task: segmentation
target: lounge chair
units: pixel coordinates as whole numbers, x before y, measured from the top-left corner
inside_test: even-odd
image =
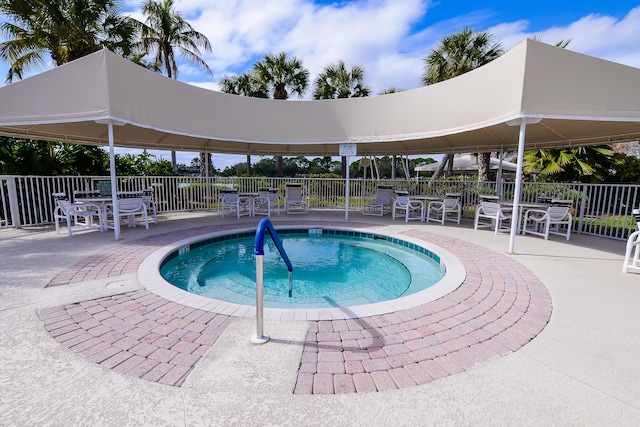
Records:
[[[376,195],[373,201],[368,202],[363,205],[362,215],[368,215],[383,216],[387,212],[391,210],[393,202],[393,196],[394,194],[392,186],[381,186],[383,185],[377,187]]]
[[[56,231],[58,235],[60,231],[60,222],[65,221],[67,226],[68,236],[72,236],[73,232],[95,229],[103,230],[103,223],[102,210],[98,205],[90,203],[72,203],[67,197],[65,193],[52,193],[56,201],[56,206],[54,210],[54,216]],[[97,226],[93,223],[94,215],[98,219]],[[83,226],[79,229],[74,229],[75,226]]]
[[[476,212],[474,224],[474,229],[476,230],[480,227],[493,227],[496,235],[499,231],[509,231],[509,227],[503,227],[501,222],[510,220],[512,216],[512,208],[502,207],[499,203],[488,201],[482,201],[478,206]]]
[[[304,200],[302,186],[301,184],[287,184],[286,188],[285,201],[285,209],[287,214],[308,214],[308,203]]]
[[[450,198],[445,198],[441,201],[433,201],[429,202],[427,209],[426,221],[428,222],[432,220],[440,223],[444,226],[445,221],[454,221],[460,224],[462,209],[459,199],[455,197],[448,197]]]
[[[410,220],[418,220],[422,221],[424,217],[424,205],[422,201],[418,200],[411,200],[409,196],[403,195],[396,195],[392,209],[392,219],[396,219],[396,217],[404,217],[406,223]]]
[[[537,209],[530,209],[526,211],[523,224],[523,234],[532,234],[542,236],[547,240],[550,234],[565,236],[567,241],[570,239],[570,235],[572,223],[572,217],[569,206],[551,206],[545,210]]]

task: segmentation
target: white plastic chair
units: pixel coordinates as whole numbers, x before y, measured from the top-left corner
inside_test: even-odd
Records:
[[[275,209],[279,217],[280,213],[280,198],[277,191],[273,191],[269,189],[262,189],[258,191],[258,196],[253,199],[253,211],[254,215],[265,215],[269,217],[273,209]]]
[[[480,227],[494,227],[496,236],[499,231],[509,231],[509,227],[503,227],[501,222],[510,220],[512,216],[512,210],[513,209],[501,206],[498,202],[482,201],[477,208],[475,217],[474,228],[476,230]],[[483,218],[486,221],[482,221]]]
[[[640,272],[640,209],[635,209],[631,212],[636,222],[636,231],[630,234],[626,244],[625,257],[622,272],[626,274],[630,270],[636,272]]]
[[[378,186],[374,200],[366,203],[363,206],[362,214],[367,215],[382,216],[392,208],[394,191],[392,186]]]
[[[530,209],[526,211],[523,226],[523,234],[532,234],[542,236],[547,240],[550,234],[565,236],[567,241],[570,239],[570,235],[572,223],[572,217],[569,206],[551,206],[545,210],[535,209]]]
[[[139,224],[144,225],[147,230],[149,229],[147,210],[147,206],[143,202],[141,197],[125,197],[117,200],[118,206],[118,214],[116,218],[112,203],[106,206],[107,216],[111,216],[114,222],[126,218],[129,227],[137,227],[136,217],[139,216],[141,217]],[[113,226],[109,224],[108,228],[113,228]]]
[[[219,207],[220,213],[222,218],[224,218],[225,210],[229,210],[230,213],[235,213],[238,219],[242,216],[251,215],[251,206],[249,198],[245,197],[239,196],[237,192],[224,192],[220,194]]]
[[[285,209],[287,214],[308,214],[308,203],[304,200],[302,188],[302,184],[289,184],[286,186],[285,203]]]
[[[151,212],[153,213],[153,220],[154,224],[157,224],[157,216],[156,207],[155,203],[153,199],[153,187],[143,190],[142,197],[142,201],[145,205],[147,209],[148,213]]]
[[[446,198],[441,201],[433,201],[429,202],[427,209],[426,221],[428,222],[432,220],[438,222],[444,225],[445,221],[454,221],[458,224],[460,224],[462,210],[460,202],[458,198]]]
[[[97,229],[104,232],[103,225],[102,209],[97,205],[89,203],[71,203],[66,197],[65,193],[52,193],[56,200],[56,206],[54,210],[54,216],[56,233],[59,234],[61,221],[66,221],[66,224],[69,236],[72,236],[73,232]],[[95,215],[98,219],[98,223],[94,226],[93,218]],[[82,226],[82,228],[74,230],[73,226]]]
[[[424,217],[424,205],[422,201],[418,200],[411,200],[409,196],[401,195],[396,195],[392,209],[392,219],[396,220],[396,217],[404,217],[406,223],[410,220],[418,220],[422,221]]]

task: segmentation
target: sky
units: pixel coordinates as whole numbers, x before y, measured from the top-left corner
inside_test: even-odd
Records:
[[[561,40],[572,39],[567,49],[589,55],[640,68],[640,1],[518,1],[390,0],[327,1],[323,0],[175,0],[176,10],[198,31],[204,34],[212,44],[212,51],[201,55],[212,71],[213,77],[191,64],[179,60],[178,80],[212,90],[218,90],[218,81],[225,75],[239,74],[248,70],[266,54],[284,52],[301,60],[310,73],[312,83],[324,67],[341,60],[349,67],[357,65],[365,69],[365,81],[375,95],[390,87],[407,90],[419,87],[424,67],[424,59],[443,37],[469,27],[477,31],[490,31],[506,51],[527,38],[536,37],[543,42],[554,44]],[[218,170],[245,160],[245,156],[213,154],[213,163]],[[123,0],[123,12],[144,21],[140,12],[141,0]],[[198,154],[178,152],[178,162],[188,164]],[[0,81],[4,82],[7,66],[0,62]],[[170,159],[169,152],[153,151],[159,157]],[[311,99],[311,88],[303,99]]]

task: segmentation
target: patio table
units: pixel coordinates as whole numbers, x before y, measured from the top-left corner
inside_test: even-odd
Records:
[[[425,221],[428,204],[433,201],[437,201],[439,202],[443,201],[444,197],[440,196],[422,195],[409,195],[409,199],[413,201],[419,201],[422,205],[421,221]]]
[[[105,230],[107,230],[107,204],[113,201],[110,196],[94,196],[90,197],[76,197],[75,201],[79,203],[87,203],[99,205],[103,213],[102,214],[102,222],[101,227]]]

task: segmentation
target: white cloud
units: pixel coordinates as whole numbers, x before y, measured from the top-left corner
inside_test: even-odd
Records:
[[[508,48],[512,47],[524,39],[536,36],[546,43],[554,44],[562,40],[572,39],[567,48],[574,51],[636,67],[640,67],[640,53],[637,49],[637,42],[640,38],[640,7],[635,7],[623,19],[617,20],[613,17],[599,14],[590,14],[566,26],[555,26],[540,32],[527,32],[529,23],[525,20],[498,25],[490,29],[503,43]]]
[[[219,79],[223,74],[243,72],[267,53],[284,51],[293,56],[297,56],[311,72],[312,80],[326,66],[339,60],[345,61],[348,66],[359,65],[365,68],[368,84],[373,87],[375,93],[389,86],[416,87],[420,71],[407,73],[405,68],[398,66],[418,63],[414,59],[398,51],[406,51],[405,42],[410,35],[411,26],[423,18],[428,3],[422,0],[375,0],[317,5],[308,0],[246,0],[209,3],[196,0],[184,0],[179,7],[183,14],[199,12],[198,18],[190,21],[194,28],[207,36],[213,47],[213,53],[204,55],[214,74],[214,79]],[[398,70],[397,78],[386,79],[393,76],[392,69]],[[187,75],[181,69],[181,76]]]

